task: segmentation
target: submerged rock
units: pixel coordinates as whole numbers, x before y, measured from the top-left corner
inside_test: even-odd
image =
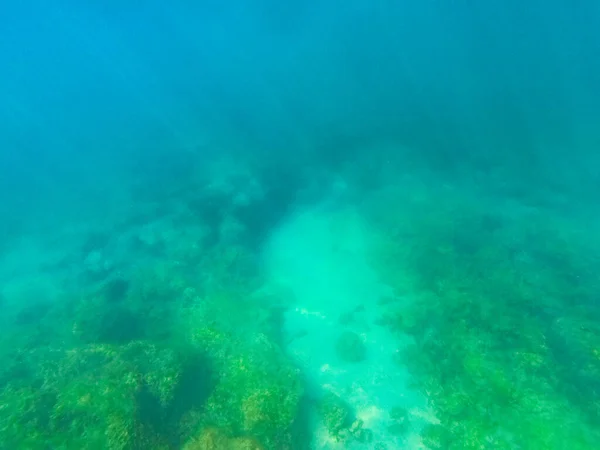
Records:
[[[344,361],[349,362],[360,362],[366,359],[366,347],[360,336],[354,332],[346,331],[340,335],[336,342],[335,347],[337,355]]]

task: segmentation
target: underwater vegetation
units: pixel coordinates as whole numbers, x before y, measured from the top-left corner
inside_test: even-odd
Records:
[[[493,199],[475,200],[467,196],[445,195],[440,203],[439,191],[396,198],[397,213],[380,223],[383,236],[374,257],[384,280],[395,288],[395,299],[379,320],[400,337],[410,337],[412,344],[398,355],[398,363],[409,368],[415,386],[426,395],[437,420],[421,430],[422,443],[429,449],[593,449],[600,441],[600,310],[598,303],[600,260],[600,240],[596,230],[584,229],[580,223],[567,217],[559,218],[539,208],[522,208]]]
[[[250,296],[261,282],[252,251],[241,237],[224,223],[236,221],[231,213],[222,213],[223,219],[209,224],[191,208],[176,214],[163,211],[145,225],[126,226],[116,237],[92,231],[83,240],[80,255],[66,255],[80,270],[63,273],[60,267],[50,268],[65,284],[55,300],[25,303],[19,282],[6,282],[7,305],[3,305],[5,327],[0,334],[0,450],[27,449],[119,449],[256,450],[304,448],[297,425],[298,411],[303,392],[299,374],[286,358],[277,342],[277,323],[269,320],[269,309],[250,304]]]
[[[217,450],[289,450],[314,448],[316,421],[327,432],[327,448],[393,450],[395,443],[416,435],[420,441],[405,448],[452,449],[592,450],[600,440],[600,309],[596,300],[600,283],[600,234],[575,217],[520,204],[460,187],[428,183],[372,188],[357,208],[372,228],[369,255],[379,278],[393,289],[393,295],[380,299],[372,326],[384,327],[398,344],[394,364],[407,369],[413,387],[427,398],[428,412],[389,402],[376,412],[385,418],[384,427],[375,427],[344,397],[351,385],[339,390],[311,386],[286,351],[286,344],[304,335],[286,335],[284,313],[288,294],[266,290],[258,252],[266,235],[248,206],[264,212],[275,201],[265,226],[272,227],[288,209],[280,193],[269,199],[266,181],[242,182],[237,174],[238,189],[228,184],[178,191],[177,197],[160,205],[146,204],[139,216],[124,219],[115,234],[92,229],[82,234],[76,254],[68,253],[39,273],[23,280],[3,279],[0,342],[0,449]],[[368,310],[364,306],[339,312],[339,327],[327,345],[344,370],[373,364],[375,347],[348,326]],[[31,288],[46,275],[60,286],[53,299],[44,298],[43,289]],[[249,185],[257,185],[254,196],[240,200]],[[307,397],[315,415],[306,418]],[[203,202],[208,196],[220,199],[206,206]]]
[[[3,1],[0,14],[0,450],[600,450],[600,1],[289,1],[277,0],[141,2]]]
[[[230,448],[291,448],[291,428],[302,391],[296,371],[286,363],[279,348],[263,334],[240,336],[220,327],[217,321],[199,313],[205,301],[190,299],[189,287],[187,293],[172,291],[174,296],[167,305],[155,308],[133,295],[117,308],[110,309],[101,303],[113,300],[80,297],[73,315],[61,310],[53,317],[47,316],[42,324],[28,336],[21,338],[23,327],[15,328],[15,335],[4,333],[2,343],[0,448],[97,448],[116,449],[139,448],[192,448],[196,449],[229,448],[209,443],[218,440],[231,440]],[[179,318],[173,318],[169,335],[153,324],[179,313]],[[136,301],[148,306],[136,308]]]

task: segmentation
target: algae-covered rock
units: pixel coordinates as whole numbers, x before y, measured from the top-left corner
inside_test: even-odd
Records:
[[[352,411],[348,405],[338,396],[331,392],[327,392],[319,402],[319,411],[324,424],[331,436],[337,440],[341,440],[345,438],[345,434],[352,425],[353,421]]]
[[[254,439],[249,437],[230,437],[222,430],[212,427],[207,427],[201,431],[198,435],[186,443],[182,450],[261,450],[265,449]]]
[[[220,375],[205,405],[202,422],[215,425],[233,435],[248,436],[253,438],[267,449],[277,450],[291,448],[294,441],[292,429],[297,416],[300,400],[303,393],[298,370],[291,365],[280,349],[263,334],[253,334],[241,337],[209,327],[195,331],[193,338],[195,344],[204,348],[215,365],[215,369]]]

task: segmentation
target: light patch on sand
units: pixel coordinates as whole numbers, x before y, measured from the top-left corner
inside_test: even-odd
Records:
[[[373,441],[369,444],[352,441],[341,443],[332,438],[320,422],[315,428],[313,446],[314,450],[337,449],[368,449],[380,442],[390,448],[421,449],[418,433],[421,424],[431,418],[422,413],[412,414],[414,430],[400,437],[389,434],[390,410],[395,407],[403,407],[410,411],[426,409],[426,401],[420,394],[411,390],[408,384],[409,376],[405,368],[396,363],[394,356],[403,344],[377,322],[382,312],[378,300],[390,294],[390,289],[379,282],[377,275],[368,263],[369,233],[356,209],[349,206],[335,210],[317,208],[299,211],[273,235],[265,255],[266,268],[272,285],[292,293],[293,303],[285,315],[285,331],[290,336],[300,336],[290,341],[287,351],[301,368],[309,386],[310,394],[316,398],[325,391],[333,392],[349,405],[355,417],[373,432]],[[340,335],[347,330],[358,334],[366,345],[367,358],[363,361],[354,363],[341,360],[335,349],[335,344]],[[342,320],[343,316],[349,314],[356,320]]]

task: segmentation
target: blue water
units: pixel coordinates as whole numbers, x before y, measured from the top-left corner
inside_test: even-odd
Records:
[[[0,7],[0,439],[0,450],[27,449],[482,449],[596,449],[600,440],[600,308],[598,304],[600,156],[600,7],[597,2],[438,1],[370,2],[359,0],[288,3],[265,0],[146,2],[38,2],[4,2]]]

